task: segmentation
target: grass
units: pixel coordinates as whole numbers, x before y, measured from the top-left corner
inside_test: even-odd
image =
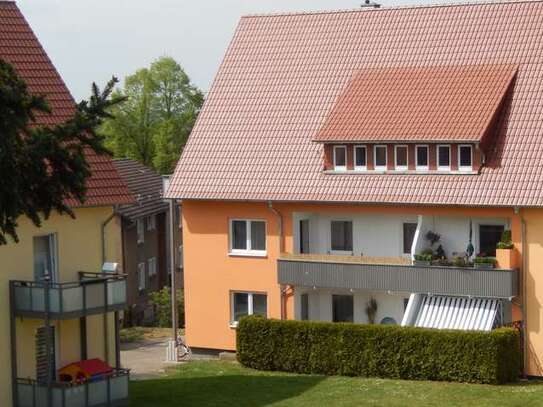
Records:
[[[161,340],[170,337],[172,332],[171,328],[142,327],[131,327],[129,328],[124,328],[120,330],[120,339],[121,343],[130,343],[146,341],[152,341]],[[182,328],[179,332],[180,335],[184,335],[184,331]]]
[[[543,405],[543,382],[523,382],[509,385],[497,386],[434,382],[423,382],[343,377],[330,377],[257,371],[245,368],[234,362],[214,361],[193,361],[171,370],[168,376],[164,378],[131,383],[131,407],[153,406],[158,407],[182,407],[234,406],[241,407],[284,406],[311,407],[323,405],[344,406],[385,406],[389,407],[418,406],[443,406],[482,407],[511,406],[534,407]]]

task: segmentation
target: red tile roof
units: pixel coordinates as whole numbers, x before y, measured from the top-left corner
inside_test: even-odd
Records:
[[[75,103],[66,86],[15,3],[11,2],[0,1],[0,57],[13,65],[19,75],[24,79],[32,93],[45,95],[52,109],[52,115],[40,114],[37,118],[38,125],[52,125],[61,123],[70,118],[75,108]],[[113,166],[111,157],[97,155],[89,151],[87,158],[91,169],[92,175],[88,181],[85,206],[106,206],[133,202],[133,197]],[[81,206],[80,202],[73,200],[68,200],[68,204],[72,206]]]
[[[243,17],[238,27],[180,160],[167,196],[185,199],[310,201],[404,204],[520,206],[543,206],[543,1],[519,1],[515,2],[422,7],[390,8],[336,12]],[[323,174],[323,145],[312,141],[326,121],[339,96],[343,94],[353,77],[362,70],[423,66],[518,64],[517,75],[498,118],[496,129],[497,134],[480,175],[403,174],[331,175]]]
[[[517,65],[465,65],[418,67],[401,67],[365,69],[356,74],[334,106],[322,128],[315,137],[315,141],[328,142],[360,141],[377,142],[401,141],[406,142],[428,141],[439,142],[480,142],[487,131],[517,71]]]

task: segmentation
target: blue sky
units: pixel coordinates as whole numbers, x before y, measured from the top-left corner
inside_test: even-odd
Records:
[[[170,55],[180,62],[196,85],[207,91],[240,17],[246,14],[293,11],[347,9],[358,8],[363,0],[173,0],[17,0],[18,4],[76,99],[86,98],[90,93],[90,84],[95,81],[102,86],[113,74],[121,79],[141,67],[147,66],[155,59],[163,55]],[[380,0],[384,6],[435,3],[440,1],[414,0]]]

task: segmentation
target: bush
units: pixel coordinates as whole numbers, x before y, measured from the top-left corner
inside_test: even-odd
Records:
[[[512,242],[512,238],[511,231],[509,230],[504,230],[502,233],[501,240],[497,244],[497,249],[512,249],[514,248],[514,244]]]
[[[263,370],[315,374],[376,377],[417,380],[433,380],[497,384],[515,380],[520,372],[520,344],[518,331],[511,328],[501,328],[491,332],[436,330],[408,327],[319,322],[270,320],[260,317],[246,317],[241,320],[237,332],[237,356],[240,363],[248,367]]]
[[[477,264],[489,264],[493,266],[496,266],[497,260],[496,262],[496,258],[492,257],[477,257],[474,259],[474,263]]]
[[[155,307],[157,326],[160,327],[172,327],[172,316],[171,295],[169,287],[163,287],[163,289],[149,294],[151,304]],[[179,328],[183,328],[185,320],[184,309],[184,297],[183,290],[177,290],[178,318]]]

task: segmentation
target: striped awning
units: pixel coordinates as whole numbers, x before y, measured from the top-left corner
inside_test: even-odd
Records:
[[[422,298],[418,295],[412,295],[410,299],[406,313],[409,309],[411,315],[410,318],[404,318],[402,325],[410,325],[418,327],[441,329],[474,330],[490,331],[493,327],[501,305],[501,300],[497,299],[477,298],[470,298],[439,296],[431,296],[423,295]]]

